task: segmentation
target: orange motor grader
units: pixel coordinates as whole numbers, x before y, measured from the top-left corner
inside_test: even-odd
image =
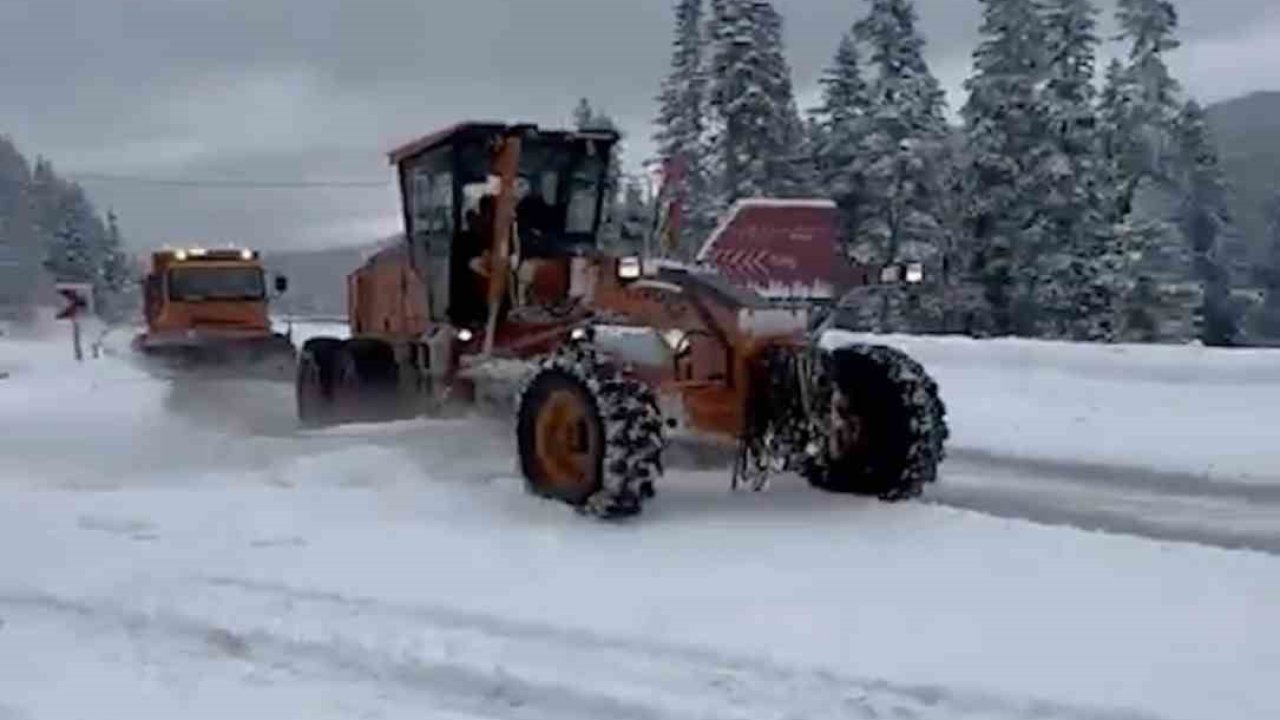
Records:
[[[300,351],[296,384],[299,418],[305,426],[409,417],[480,401],[489,387],[514,400],[519,463],[530,491],[604,518],[634,515],[653,494],[672,433],[722,440],[738,449],[733,480],[761,488],[770,472],[797,471],[822,490],[899,500],[914,497],[936,477],[948,432],[936,385],[920,365],[894,348],[857,344],[824,351],[809,338],[804,312],[780,308],[700,267],[607,254],[598,245],[611,149],[618,139],[612,132],[547,131],[531,125],[465,123],[428,136],[389,154],[399,176],[406,239],[372,257],[348,277],[350,339],[311,338]]]

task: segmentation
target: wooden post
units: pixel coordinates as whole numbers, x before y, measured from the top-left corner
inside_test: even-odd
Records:
[[[72,318],[74,353],[76,361],[82,363],[84,359],[82,344],[82,334],[78,315]]]

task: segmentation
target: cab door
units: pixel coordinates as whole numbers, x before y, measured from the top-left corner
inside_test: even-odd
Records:
[[[453,169],[453,146],[445,146],[408,161],[402,169],[402,190],[405,200],[408,229],[409,254],[413,268],[425,282],[427,293],[426,303],[430,319],[435,323],[448,323],[451,295],[452,246],[456,230],[455,180]]]

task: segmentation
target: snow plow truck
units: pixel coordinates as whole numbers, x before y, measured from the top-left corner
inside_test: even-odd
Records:
[[[372,256],[348,276],[349,339],[312,338],[300,349],[296,383],[297,410],[305,427],[412,417],[505,397],[514,413],[519,465],[531,493],[568,504],[585,514],[607,519],[636,515],[657,490],[664,451],[677,435],[720,443],[734,451],[733,486],[763,489],[771,473],[798,472],[819,490],[899,501],[914,497],[936,479],[948,434],[939,388],[920,364],[896,349],[863,343],[824,350],[808,335],[805,311],[776,307],[703,266],[604,252],[598,243],[612,148],[619,138],[611,132],[545,130],[532,125],[464,122],[389,153],[399,178],[405,239]]]
[[[289,336],[273,331],[268,309],[270,291],[259,255],[255,250],[191,248],[152,252],[151,265],[143,284],[145,329],[134,338],[133,346],[151,372],[172,377],[188,376],[291,381],[295,374],[297,352]],[[284,276],[275,276],[273,291],[283,293],[288,287]]]

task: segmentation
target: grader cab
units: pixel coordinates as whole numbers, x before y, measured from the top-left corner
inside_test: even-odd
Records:
[[[947,432],[936,386],[917,363],[889,347],[858,345],[827,351],[811,344],[803,311],[777,308],[707,269],[647,258],[610,256],[598,244],[614,133],[543,130],[530,125],[467,123],[426,137],[390,153],[399,174],[405,228],[404,243],[376,255],[348,277],[350,339],[314,338],[301,351],[297,382],[299,415],[306,425],[390,419],[437,411],[453,402],[473,403],[495,385],[514,399],[519,463],[530,490],[602,517],[632,516],[655,491],[663,452],[673,432],[730,443],[739,450],[734,479],[759,488],[772,471],[799,471],[820,489],[899,499],[913,496],[935,478]]]

